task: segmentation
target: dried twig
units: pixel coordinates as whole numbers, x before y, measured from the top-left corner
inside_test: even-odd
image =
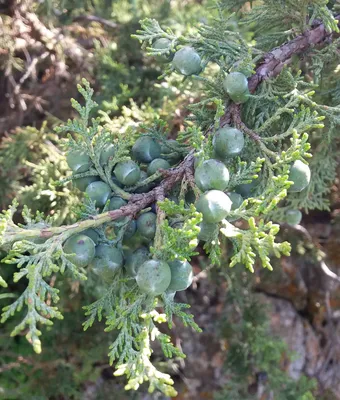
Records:
[[[314,239],[306,228],[300,225],[299,225],[280,224],[285,228],[293,230],[300,233],[306,238],[308,242],[312,243],[315,248],[319,250],[320,250],[320,244]],[[322,258],[319,262],[319,266],[322,271],[326,276],[332,280],[337,282],[340,283],[340,277],[332,271],[329,268],[323,259]]]
[[[81,15],[74,18],[73,21],[77,22],[82,21],[93,22],[97,22],[101,24],[110,28],[115,29],[118,27],[118,24],[112,21],[110,21],[100,17],[92,15]]]

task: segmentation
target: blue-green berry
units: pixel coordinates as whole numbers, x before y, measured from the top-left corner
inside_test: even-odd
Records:
[[[201,58],[197,52],[192,47],[186,46],[177,51],[174,56],[172,64],[176,71],[183,75],[187,76],[192,75],[196,75],[200,73],[202,68],[201,65]]]
[[[140,178],[140,176],[141,172],[139,167],[134,161],[130,160],[122,162],[121,162],[117,164],[114,170],[115,175],[119,182],[126,186],[131,186],[136,184]]]
[[[155,296],[159,295],[165,292],[169,286],[171,281],[171,271],[169,266],[166,262],[159,260],[148,260],[141,265],[138,269],[136,277],[136,281],[141,291],[150,295]]]
[[[165,169],[165,170],[170,168],[170,165],[168,161],[164,159],[160,158],[156,158],[150,163],[147,169],[147,174],[150,176],[157,172],[160,169]]]
[[[170,292],[186,290],[191,284],[193,279],[193,274],[192,267],[189,262],[185,261],[176,260],[172,261],[169,261],[168,264],[170,268],[171,272],[171,280],[170,284],[167,289]]]
[[[306,188],[309,185],[311,177],[311,173],[310,169],[308,165],[299,160],[296,160],[293,164],[290,169],[289,177],[288,179],[293,182],[293,185],[287,190],[290,192],[300,192]]]
[[[89,197],[95,204],[97,207],[101,207],[105,205],[111,194],[111,189],[109,185],[108,186],[105,182],[99,181],[97,181],[92,183],[87,187],[85,192]]]
[[[196,207],[197,211],[201,212],[203,216],[203,221],[210,223],[216,223],[221,221],[227,216],[231,209],[232,202],[229,198],[224,192],[216,190],[211,190],[201,195],[196,203]]]
[[[138,138],[132,148],[132,153],[134,158],[138,161],[142,163],[149,163],[156,158],[160,157],[161,153],[161,146],[152,138],[147,136],[143,136]]]
[[[210,159],[205,161],[195,169],[195,182],[198,187],[203,191],[214,189],[223,191],[227,188],[229,181],[229,172],[225,165],[220,161],[214,159]]]
[[[213,138],[213,146],[215,151],[220,157],[225,158],[238,155],[242,152],[245,143],[244,136],[243,132],[235,128],[228,127],[224,127],[217,130]]]
[[[156,229],[156,223],[157,215],[152,212],[147,212],[140,215],[137,220],[137,228],[141,235],[146,238],[151,239],[153,239],[155,235]]]
[[[291,225],[299,225],[302,219],[302,215],[301,211],[297,210],[288,210],[285,215],[286,222]]]
[[[63,245],[63,250],[65,254],[69,261],[70,261],[75,265],[79,267],[86,267],[93,259],[95,255],[95,244],[89,236],[81,234],[77,234],[67,239]]]

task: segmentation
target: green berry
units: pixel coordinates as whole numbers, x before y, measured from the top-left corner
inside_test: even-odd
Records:
[[[198,187],[203,191],[214,189],[223,191],[227,188],[229,181],[229,172],[225,165],[221,162],[214,159],[210,159],[203,162],[200,166],[196,168],[195,173],[195,181]]]
[[[149,294],[155,296],[159,295],[165,292],[169,286],[171,281],[171,271],[169,266],[166,262],[158,260],[148,260],[141,265],[138,269],[136,277],[136,281],[141,291]]]
[[[229,95],[233,102],[237,104],[242,104],[249,100],[249,92],[246,92],[244,93],[232,95]]]
[[[115,175],[119,182],[126,186],[131,186],[136,184],[140,178],[140,168],[134,161],[130,160],[129,161],[121,162],[117,164],[114,171]]]
[[[179,143],[176,140],[170,139],[161,144],[161,152],[162,156],[164,155],[166,159],[168,159],[172,165],[175,164],[181,160],[182,156],[180,150],[179,152],[180,147]],[[177,147],[178,151],[176,149]]]
[[[132,148],[132,153],[134,158],[138,161],[144,163],[149,163],[156,158],[160,157],[161,151],[161,147],[155,140],[151,138],[146,136],[141,136],[143,137],[138,138]]]
[[[302,215],[301,211],[297,210],[288,210],[286,213],[286,220],[288,224],[293,225],[299,225],[302,219]]]
[[[223,87],[227,92],[229,96],[234,102],[239,104],[244,102],[248,100],[249,92],[248,85],[248,81],[245,75],[239,72],[232,72],[226,76],[223,82]]]
[[[91,263],[91,267],[94,273],[102,277],[104,281],[110,282],[114,276],[117,270],[123,266],[124,261],[122,253],[119,249],[105,244],[101,244],[96,247],[95,256]]]
[[[87,236],[91,238],[95,244],[96,245],[98,244],[99,238],[99,234],[92,228],[88,228],[82,232],[82,234]]]
[[[137,225],[135,220],[131,220],[128,224],[128,225],[124,233],[123,239],[129,239],[135,234],[137,229]]]
[[[148,192],[152,188],[154,184],[153,183],[149,183],[149,184],[142,186],[138,187],[135,191],[135,193],[144,193]],[[148,176],[146,172],[145,171],[141,171],[140,180],[141,182],[148,178]]]
[[[147,174],[150,176],[157,172],[160,169],[165,169],[165,170],[170,168],[170,166],[169,162],[164,159],[158,158],[156,158],[150,163],[147,169]]]
[[[311,177],[311,173],[310,169],[308,165],[299,160],[296,160],[293,164],[290,169],[289,180],[293,182],[293,185],[287,190],[290,192],[300,192],[306,188],[309,185]]]
[[[191,285],[193,278],[193,274],[192,267],[189,262],[185,261],[176,260],[168,262],[171,272],[171,281],[169,286],[167,290],[171,292],[172,291],[180,291],[185,290]]]
[[[221,157],[225,158],[229,156],[234,156],[238,155],[242,152],[244,145],[244,134],[239,130],[235,128],[228,127],[224,127],[217,130],[213,138],[213,146],[216,153]]]
[[[173,56],[173,55],[170,51],[171,42],[169,39],[163,38],[159,38],[152,44],[153,49],[160,50],[168,49],[169,51],[160,55],[157,55],[156,58],[159,62],[168,62],[172,60]]]
[[[233,192],[228,192],[227,194],[230,199],[232,202],[231,210],[234,210],[239,208],[243,202],[244,201],[242,197],[239,193]]]
[[[100,163],[102,166],[108,163],[111,156],[112,157],[113,157],[115,153],[115,148],[113,144],[110,144],[101,150],[100,157]]]
[[[197,52],[191,47],[186,46],[182,48],[175,53],[174,58],[172,63],[175,70],[181,74],[186,76],[199,74],[201,71],[201,58]]]
[[[68,152],[66,159],[67,162],[72,171],[76,173],[82,173],[88,171],[92,164],[89,155],[84,152],[76,150],[75,150]]]
[[[217,227],[217,224],[215,223],[208,223],[203,221],[199,224],[200,230],[200,231],[198,235],[198,239],[204,241],[212,240],[211,239],[212,237],[216,231]]]
[[[110,200],[109,207],[108,205],[108,210],[113,211],[119,209],[128,203],[123,199],[122,198],[117,196],[113,196]]]
[[[111,198],[110,201],[108,208],[109,211],[112,211],[120,209],[123,206],[127,204],[127,202],[123,199],[121,197],[115,196]],[[115,222],[123,222],[126,217],[123,216],[116,219],[115,218]]]
[[[242,93],[248,90],[248,81],[245,75],[239,72],[230,72],[226,77],[223,82],[223,86],[225,90],[229,93],[233,94],[238,93]]]
[[[84,192],[89,184],[93,182],[99,181],[99,177],[97,176],[87,176],[73,180],[73,184],[80,190]]]
[[[150,254],[149,250],[145,247],[144,246],[137,249],[132,253],[128,256],[125,264],[125,268],[127,272],[130,276],[135,277],[137,273],[139,267],[146,261],[150,258]]]
[[[112,174],[111,178],[114,184],[120,188],[124,187],[123,186],[121,182],[119,182],[117,178],[113,175]]]
[[[152,212],[147,212],[140,215],[137,220],[137,228],[141,235],[144,237],[149,239],[153,239],[155,235],[156,229],[156,222],[157,216]]]
[[[210,223],[215,223],[219,222],[227,216],[231,209],[232,204],[230,199],[224,192],[216,190],[212,190],[202,194],[196,203],[196,207],[197,211],[201,212],[203,216],[203,221]]]
[[[239,194],[244,198],[248,198],[253,196],[258,184],[258,179],[256,179],[247,184],[242,184],[235,187],[235,192]]]
[[[93,202],[94,200],[96,207],[101,207],[105,205],[111,194],[111,188],[105,183],[101,181],[97,181],[92,183],[87,187],[85,192],[89,197]]]
[[[79,267],[86,267],[93,259],[95,255],[95,244],[91,238],[85,235],[81,234],[77,234],[67,239],[63,246],[63,250],[67,257],[69,261],[70,261],[75,265]]]

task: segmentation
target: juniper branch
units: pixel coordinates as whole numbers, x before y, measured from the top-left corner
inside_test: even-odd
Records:
[[[290,63],[294,55],[300,55],[310,49],[317,45],[321,45],[332,39],[333,32],[328,32],[323,23],[313,24],[313,29],[306,31],[292,40],[280,46],[275,48],[264,55],[258,64],[254,74],[248,79],[249,92],[254,93],[259,85],[265,80],[278,76],[281,72],[285,65]],[[270,157],[277,156],[271,151],[262,143],[261,138],[258,134],[246,126],[241,119],[241,105],[232,103],[227,109],[221,120],[222,126],[232,123],[240,129],[256,142],[264,153]],[[340,27],[340,14],[335,18],[339,21],[338,24]]]
[[[22,229],[18,231],[7,232],[0,245],[2,247],[6,247],[17,241],[38,237],[48,238],[66,231],[76,233],[88,228],[99,226],[104,223],[125,216],[133,217],[156,200],[160,189],[164,191],[165,194],[169,192],[173,186],[183,178],[187,170],[193,170],[194,160],[194,155],[191,151],[179,166],[167,171],[166,178],[155,188],[149,192],[144,194],[135,194],[131,196],[129,203],[118,210],[111,211],[98,215],[92,219],[86,220],[73,225],[29,230]],[[332,34],[327,31],[324,25],[321,23],[316,26],[284,44],[272,50],[264,55],[255,69],[255,74],[249,78],[249,89],[253,93],[260,84],[265,80],[278,76],[285,65],[289,63],[293,56],[302,54],[314,46],[324,44],[328,40],[332,41]],[[262,143],[259,136],[254,132],[248,129],[239,118],[240,112],[240,106],[232,103],[226,110],[220,121],[221,126],[232,123],[236,119],[245,133],[257,142]],[[340,15],[335,18],[340,21]]]
[[[158,199],[160,193],[168,193],[174,185],[182,179],[186,171],[193,168],[194,158],[193,152],[190,152],[179,166],[167,171],[167,177],[155,188],[147,193],[141,194],[136,194],[132,195],[128,204],[117,210],[110,211],[94,216],[89,219],[70,225],[65,225],[58,227],[49,227],[41,229],[21,229],[9,230],[5,234],[0,242],[0,247],[7,248],[17,241],[25,240],[36,237],[47,238],[67,232],[68,235],[77,233],[89,228],[94,228],[100,226],[105,223],[123,217],[134,217],[140,212]]]

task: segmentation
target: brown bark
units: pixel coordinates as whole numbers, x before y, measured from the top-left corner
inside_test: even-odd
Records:
[[[278,76],[285,65],[289,64],[294,54],[295,55],[300,55],[314,47],[322,44],[334,34],[327,31],[324,25],[320,23],[319,25],[312,29],[303,33],[292,40],[272,50],[264,55],[263,59],[256,68],[256,72],[249,80],[249,88],[250,92],[254,93],[258,85],[264,80]],[[340,20],[340,15],[335,18]],[[340,21],[338,25],[340,26]]]

